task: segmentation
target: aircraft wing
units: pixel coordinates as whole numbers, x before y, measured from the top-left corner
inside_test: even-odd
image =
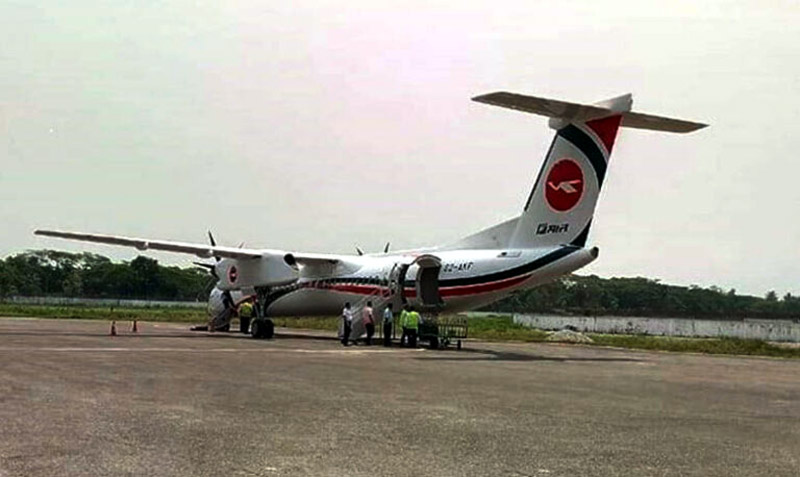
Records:
[[[261,250],[199,244],[137,238],[109,235],[47,230],[36,230],[34,234],[42,236],[56,237],[65,239],[131,247],[141,250],[155,250],[189,254],[195,255],[202,258],[208,258],[215,256],[238,259],[262,257],[267,251]]]

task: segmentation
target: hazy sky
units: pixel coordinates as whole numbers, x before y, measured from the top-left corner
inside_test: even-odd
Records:
[[[601,248],[600,259],[583,271],[606,276],[648,276],[679,284],[717,285],[759,295],[770,289],[800,294],[800,187],[800,7],[796,1],[742,2],[696,1],[560,2],[345,2],[185,1],[3,1],[0,8],[0,255],[35,248],[87,250],[129,260],[136,251],[34,237],[34,228],[54,228],[202,242],[209,227],[222,243],[307,251],[352,252],[354,245],[376,252],[389,240],[396,249],[444,243],[520,213],[552,136],[545,119],[470,102],[471,96],[501,89],[588,103],[632,91],[635,110],[708,122],[712,127],[686,136],[623,129],[598,206],[590,241]],[[192,257],[154,253],[158,259],[187,265]]]

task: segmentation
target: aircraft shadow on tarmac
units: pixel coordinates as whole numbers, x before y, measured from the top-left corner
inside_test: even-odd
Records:
[[[542,361],[567,362],[638,362],[643,360],[637,358],[615,357],[566,357],[544,356],[534,354],[506,351],[498,351],[485,349],[465,348],[459,351],[444,352],[440,355],[416,357],[419,360],[442,361],[458,361],[517,362]]]

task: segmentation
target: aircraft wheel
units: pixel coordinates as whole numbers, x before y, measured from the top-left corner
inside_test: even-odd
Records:
[[[273,338],[274,334],[274,324],[272,320],[268,319],[261,320],[256,320],[252,321],[251,326],[251,336],[256,339],[269,339]]]
[[[439,341],[438,337],[432,337],[429,342],[429,347],[432,351],[433,350],[439,349]]]
[[[274,323],[272,320],[268,319],[264,321],[263,326],[264,329],[263,334],[263,338],[268,339],[272,339],[274,336]]]
[[[262,330],[263,326],[261,320],[254,320],[251,324],[250,330],[251,336],[255,339],[260,339],[262,334]]]

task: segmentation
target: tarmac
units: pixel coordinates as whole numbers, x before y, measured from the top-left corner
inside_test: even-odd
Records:
[[[119,336],[108,336],[109,322],[0,318],[0,477],[48,475],[337,476],[388,475],[411,476],[533,476],[800,475],[800,360],[630,351],[577,345],[467,342],[464,349],[439,351],[359,346],[346,348],[319,333],[279,330],[276,339],[262,342],[236,333],[196,333],[183,324],[139,323],[139,333],[130,333],[130,323],[118,322]]]

